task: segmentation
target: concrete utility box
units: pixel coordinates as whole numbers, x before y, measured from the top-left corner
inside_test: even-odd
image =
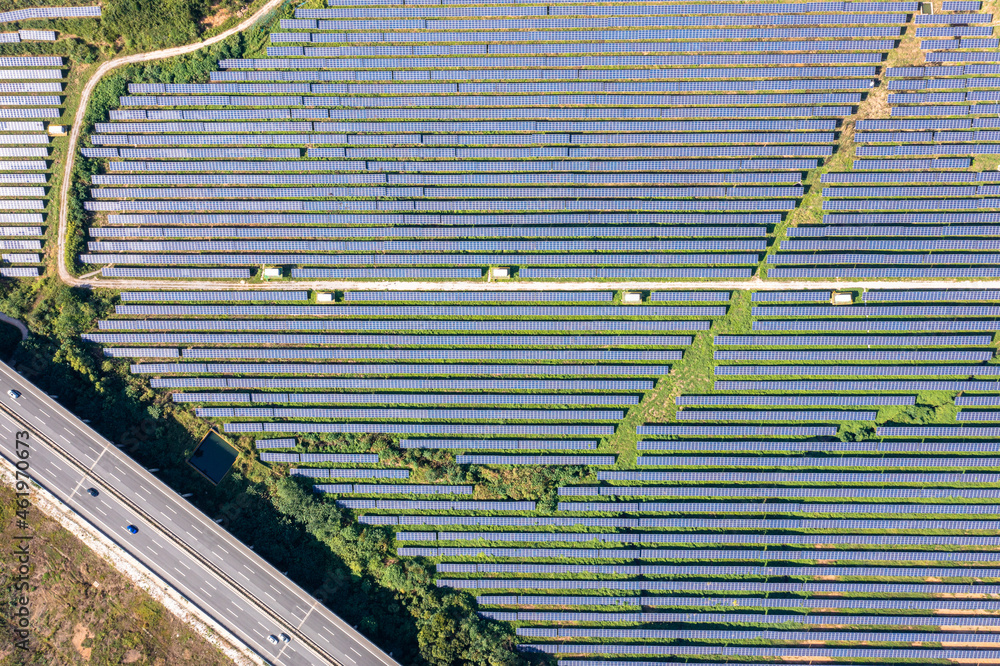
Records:
[[[54,136],[63,136],[67,134],[66,126],[58,125],[50,125],[48,128],[48,134]]]
[[[282,272],[280,268],[264,268],[263,273],[263,278],[267,279],[270,278],[282,278]]]
[[[497,279],[504,279],[510,277],[510,267],[494,267],[491,271],[491,277]]]
[[[831,301],[831,305],[849,305],[853,304],[853,294],[846,292],[834,292]]]
[[[622,299],[622,304],[640,304],[642,301],[642,297],[640,293],[630,292],[624,292]]]
[[[333,295],[330,293],[317,293],[316,298],[317,302],[322,302],[320,303],[329,302],[333,302]]]

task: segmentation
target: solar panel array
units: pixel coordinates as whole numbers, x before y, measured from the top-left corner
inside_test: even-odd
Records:
[[[50,140],[43,119],[59,118],[62,114],[60,96],[53,96],[47,93],[61,93],[64,87],[61,57],[0,57],[0,104],[15,107],[0,109],[0,118],[11,119],[0,122],[0,171],[0,249],[7,250],[0,257],[0,275],[7,277],[36,277],[40,275],[44,239],[42,225],[45,218],[42,212],[18,212],[23,211],[44,211],[47,206],[48,163],[43,158],[48,157]],[[41,31],[24,30],[0,35],[0,41],[15,42],[25,39],[48,39],[50,35]],[[27,11],[41,11],[40,8],[6,13],[11,15]]]
[[[613,435],[617,423],[671,367],[663,361],[680,361],[692,335],[662,335],[661,331],[704,330],[727,311],[727,292],[658,292],[654,303],[616,306],[608,292],[347,292],[343,302],[310,302],[308,291],[287,291],[272,303],[263,291],[126,292],[113,317],[99,322],[98,329],[115,332],[86,334],[87,340],[104,344],[107,357],[135,359],[131,372],[151,376],[151,386],[172,389],[175,403],[195,405],[194,415],[219,421],[223,431],[234,434],[270,433],[305,436],[306,442],[280,441],[283,462],[348,462],[306,451],[312,434],[425,435],[427,439],[404,440],[401,447],[457,449],[459,464],[540,465],[614,465],[615,456],[575,454],[598,447],[598,440],[577,440],[577,436]],[[573,451],[573,455],[462,455],[468,451]],[[612,404],[620,409],[579,408]],[[529,335],[512,335],[503,331],[530,331]],[[335,363],[367,359],[378,363]],[[187,329],[206,333],[174,333]]]
[[[756,292],[754,319],[715,338],[716,386],[692,385],[649,423],[621,417],[664,379],[714,318],[727,316],[728,292],[652,292],[643,304],[619,305],[605,292],[346,292],[343,303],[254,305],[255,297],[134,296],[87,338],[136,361],[132,368],[238,437],[257,440],[263,459],[287,465],[365,523],[397,530],[398,556],[429,558],[443,585],[502,592],[478,596],[483,614],[515,622],[525,651],[638,656],[703,654],[730,664],[732,655],[888,659],[993,659],[994,651],[897,644],[936,640],[900,621],[899,610],[944,623],[942,612],[959,608],[977,623],[1000,602],[963,594],[996,594],[997,428],[960,425],[870,427],[924,409],[923,390],[972,391],[990,408],[993,336],[1000,324],[988,297],[873,298],[870,305],[827,307],[832,291]],[[331,0],[329,10],[301,9],[273,35],[267,59],[225,61],[207,84],[134,86],[92,138],[91,154],[108,156],[88,208],[110,213],[93,235],[84,261],[139,275],[249,275],[252,267],[278,264],[293,279],[478,279],[488,266],[512,266],[525,279],[749,278],[776,226],[803,194],[802,174],[831,153],[836,118],[850,114],[917,3],[821,3],[806,5],[569,4],[488,6]],[[990,124],[942,122],[991,100],[980,91],[940,93],[929,86],[892,88],[893,117],[859,127],[859,137],[914,139],[899,146],[865,144],[856,171],[825,181],[834,192],[824,223],[796,228],[768,263],[770,277],[992,276],[997,178],[923,175],[931,169],[963,170],[991,150]],[[431,454],[463,466],[608,465],[563,482],[557,499],[469,493],[465,479],[431,480],[414,460]],[[939,13],[918,23],[948,49],[977,43],[989,19]],[[334,460],[341,433],[388,443],[382,462]],[[830,608],[864,612],[819,633],[772,627],[783,618],[817,626]],[[641,456],[608,446],[639,424]],[[781,641],[844,640],[853,646],[789,647]],[[687,613],[652,613],[640,606],[671,606]],[[547,472],[472,467],[473,473]],[[982,644],[983,635],[950,636]]]
[[[998,255],[991,239],[1000,229],[989,225],[988,214],[921,215],[918,211],[937,210],[956,211],[994,207],[990,186],[974,184],[994,181],[997,172],[974,166],[979,158],[1000,152],[1000,136],[988,129],[997,126],[993,105],[997,93],[975,89],[993,87],[996,80],[977,76],[997,73],[995,52],[970,50],[996,48],[990,14],[968,13],[980,11],[979,2],[944,2],[944,13],[916,16],[916,37],[920,38],[926,66],[891,67],[886,70],[890,117],[859,120],[856,126],[854,171],[823,174],[824,216],[820,223],[807,222],[789,230],[789,238],[769,260],[768,276],[779,279],[843,278],[850,279],[906,278],[968,278],[997,276],[996,268],[976,266],[995,262]],[[883,241],[870,239],[902,236],[948,239],[928,242],[916,240]],[[919,266],[887,269],[879,266],[890,264],[919,264]],[[837,254],[838,250],[869,250],[873,253]],[[963,247],[977,251],[975,255],[960,253]],[[948,264],[965,264],[960,267],[939,267]],[[840,241],[837,237],[866,239]],[[852,225],[839,230],[831,225]],[[809,266],[791,268],[786,263]],[[807,249],[810,254],[794,254]]]
[[[632,2],[612,6],[589,3],[571,7],[493,7],[336,5],[334,9],[299,9],[272,34],[266,58],[224,59],[206,84],[132,83],[106,122],[98,123],[83,154],[107,161],[106,174],[95,175],[88,210],[109,213],[80,259],[84,265],[157,266],[285,267],[291,278],[372,279],[480,279],[488,266],[512,266],[515,278],[658,279],[749,277],[764,252],[771,225],[803,197],[802,174],[832,154],[837,119],[850,114],[871,86],[883,53],[894,47],[914,3],[765,5],[663,6]],[[412,242],[292,243],[308,232],[290,211],[339,213],[341,227],[327,237],[387,236]],[[642,236],[641,242],[519,241],[542,235],[525,214],[555,225],[558,217],[585,214],[594,230],[546,229],[545,237]],[[624,212],[642,225],[663,225],[666,214],[697,213],[703,224],[681,231],[653,226],[633,230],[620,224]],[[190,242],[162,241],[177,230],[145,223],[157,217],[185,227]],[[503,237],[502,242],[435,243],[419,239],[445,236],[449,239]],[[211,228],[204,214],[213,211],[235,212],[225,227]],[[429,229],[442,221],[483,227]],[[242,241],[251,224],[267,224]],[[287,226],[253,220],[286,218]]]

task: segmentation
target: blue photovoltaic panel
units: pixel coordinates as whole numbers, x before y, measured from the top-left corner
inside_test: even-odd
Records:
[[[881,452],[986,452],[996,453],[1000,450],[995,446],[986,446],[981,442],[904,442],[862,441],[854,442],[799,440],[763,440],[757,441],[735,440],[645,440],[638,443],[638,450],[643,451],[679,451],[683,450],[700,451],[794,451]],[[888,396],[881,398],[869,395],[855,397],[870,398],[876,400],[902,398],[908,401],[893,404],[914,404],[914,396]],[[749,397],[770,397],[768,396],[745,396]],[[790,481],[794,481],[796,477],[790,477]]]
[[[688,410],[678,412],[676,416],[678,421],[789,421],[874,420],[878,412],[870,411],[798,411],[776,410]]]
[[[309,300],[309,291],[215,291],[211,292],[197,291],[169,291],[153,292],[122,292],[120,296],[122,301],[133,302],[203,301],[207,302],[220,301],[305,301]]]
[[[682,291],[671,292],[665,291],[663,292],[658,291],[651,294],[649,300],[655,302],[685,302],[687,301],[696,302],[700,301],[705,302],[729,301],[731,295],[730,292],[680,292]]]
[[[886,302],[899,302],[914,301],[918,302],[937,301],[989,301],[993,300],[1000,301],[1000,291],[994,290],[939,290],[935,291],[913,290],[874,290],[865,292],[863,297],[865,301]]]
[[[772,488],[661,486],[633,486],[587,487],[583,486],[563,487],[559,489],[559,496],[654,497],[753,497],[778,498],[839,498],[952,499],[997,499],[1000,493],[991,489],[965,489],[943,488],[922,489],[906,488],[814,488],[788,487]],[[676,535],[651,535],[646,541],[685,543],[691,540],[691,534]],[[727,539],[737,542],[741,537],[730,535],[697,535],[699,539],[709,542],[720,542]],[[867,537],[835,536],[826,535],[832,540],[824,543],[856,543],[851,539],[863,539]],[[779,535],[757,536],[759,542],[775,542],[783,537]],[[922,537],[899,536],[899,543],[911,543]],[[867,538],[890,543],[893,537],[882,535]]]
[[[259,439],[254,442],[257,449],[295,448],[296,444],[296,440],[293,438],[283,438],[279,439]]]
[[[763,426],[753,425],[705,426],[679,425],[642,425],[637,427],[637,433],[641,435],[682,435],[705,436],[717,435],[734,436],[794,436],[831,437],[835,436],[838,429],[836,426]]]
[[[213,344],[322,345],[326,344],[347,345],[437,346],[444,345],[473,346],[535,346],[539,345],[550,346],[570,345],[579,346],[616,346],[635,345],[658,346],[684,346],[692,343],[691,336],[632,335],[579,335],[571,336],[549,335],[371,335],[273,334],[176,333],[85,333],[82,338],[100,344]],[[926,344],[933,344],[933,340],[928,340]],[[849,339],[843,344],[851,344]]]
[[[993,406],[1000,405],[1000,396],[994,395],[962,395],[955,398],[955,404],[959,406]]]
[[[299,463],[300,454],[294,453],[262,452],[259,454],[261,462],[292,463]]]
[[[372,316],[376,317],[399,316],[491,317],[564,316],[618,317],[627,316],[722,316],[726,314],[726,308],[722,306],[656,306],[650,305],[622,306],[465,306],[431,305],[414,306],[398,305],[329,305],[117,305],[114,314],[172,316],[322,316],[345,317]]]
[[[822,405],[857,405],[861,406],[870,405],[910,405],[915,404],[915,396],[842,395],[811,396],[763,395],[683,395],[675,398],[675,405],[740,405],[773,406]]]
[[[237,433],[268,432],[281,433],[297,432],[302,433],[368,433],[433,434],[515,435],[609,435],[614,433],[614,426],[569,425],[502,425],[480,424],[440,424],[372,423],[339,423],[287,422],[229,422],[225,424],[224,432]]]
[[[618,361],[651,361],[678,360],[683,357],[681,351],[567,350],[482,350],[448,349],[424,350],[401,349],[299,349],[214,348],[210,349],[185,349],[182,356],[186,359],[317,359],[340,360],[368,359],[403,360],[576,360]],[[133,356],[156,355],[157,348],[131,348]],[[114,354],[115,348],[109,348],[109,352]],[[120,355],[130,355],[128,351]],[[958,352],[967,355],[971,352]]]
[[[660,456],[645,456],[639,455],[636,464],[640,466],[659,466],[670,467],[693,466],[716,467],[887,467],[980,467],[993,468],[1000,467],[1000,459],[994,458],[877,458],[855,457],[762,457],[740,458],[736,457]]]
[[[955,391],[978,390],[1000,390],[1000,383],[983,381],[928,381],[923,381],[717,381],[714,386],[716,390],[743,390],[820,391],[909,391],[932,390]]]
[[[456,291],[446,292],[437,291],[425,292],[350,291],[345,293],[344,300],[348,302],[389,301],[479,302],[534,301],[564,301],[573,302],[596,301],[611,301],[614,293],[608,292],[461,292]]]
[[[808,351],[800,350],[721,350],[714,353],[715,360],[738,361],[990,361],[993,357],[993,351],[907,351],[851,350],[838,350],[834,351],[812,350]]]
[[[293,393],[289,394],[273,393],[192,393],[173,393],[173,402],[196,402],[215,403],[252,402],[256,404],[279,404],[284,403],[315,404],[319,403],[456,405],[463,404],[490,405],[494,404],[515,405],[559,405],[564,404],[583,405],[596,404],[619,405],[633,405],[639,403],[639,397],[630,395],[526,394],[482,394],[377,393],[373,394],[345,393]]]
[[[753,330],[789,331],[794,330],[866,331],[924,331],[999,330],[1000,322],[981,320],[875,320],[853,321],[819,320],[755,320],[752,325]],[[882,269],[887,271],[900,269]]]
[[[611,455],[607,456],[594,455],[586,456],[552,456],[548,455],[538,456],[494,455],[477,455],[468,454],[456,456],[456,463],[461,464],[502,465],[615,465],[615,456]]]
[[[997,437],[1000,433],[1000,428],[986,427],[936,427],[932,426],[922,427],[892,426],[877,427],[877,436],[894,437],[958,437],[962,436],[973,437]]]
[[[1000,366],[987,365],[975,366],[956,365],[928,366],[924,365],[896,366],[830,365],[801,366],[791,365],[776,365],[772,366],[716,366],[715,371],[716,376],[786,375],[805,376],[922,376],[945,375],[982,376],[1000,375]]]
[[[202,374],[234,373],[239,374],[336,374],[359,375],[381,374],[388,375],[419,375],[423,374],[462,375],[569,375],[591,376],[638,375],[655,376],[668,374],[671,366],[659,365],[617,366],[613,365],[510,365],[490,364],[478,365],[456,364],[320,364],[222,363],[180,363],[174,364],[158,363],[132,364],[130,371],[137,374],[197,373]],[[980,374],[994,374],[980,369]],[[930,371],[923,374],[936,374]]]
[[[466,420],[479,419],[518,420],[527,419],[550,420],[618,420],[623,416],[623,412],[615,410],[523,410],[516,409],[496,410],[469,410],[455,409],[451,410],[395,409],[385,408],[381,409],[355,408],[332,409],[266,408],[261,407],[245,408],[215,408],[203,407],[196,410],[198,416],[213,418],[244,418],[248,417],[267,418],[335,418],[363,419],[368,418],[417,419],[421,418]]]
[[[809,335],[802,336],[786,335],[720,335],[715,338],[715,346],[867,346],[966,346],[989,345],[992,341],[992,335],[899,336],[870,335],[852,336],[831,336]]]
[[[789,292],[779,291],[767,292],[753,292],[751,299],[752,302],[802,302],[829,301],[832,296],[832,292],[826,291],[793,291]]]
[[[500,450],[511,449],[544,450],[591,450],[597,447],[597,440],[582,441],[578,440],[521,440],[442,439],[402,439],[400,443],[400,448],[459,449],[496,449]]]

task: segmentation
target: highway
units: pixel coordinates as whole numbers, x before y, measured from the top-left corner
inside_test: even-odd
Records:
[[[0,455],[15,462],[15,432],[30,430],[30,476],[191,601],[267,661],[280,666],[310,666],[332,664],[343,666],[399,666],[395,661],[180,496],[4,363],[0,363]],[[272,646],[267,636],[288,634],[292,641]],[[6,394],[11,387],[22,394],[17,400]],[[130,524],[138,527],[138,534],[129,534],[125,528]],[[88,488],[98,489],[98,497],[89,496]]]

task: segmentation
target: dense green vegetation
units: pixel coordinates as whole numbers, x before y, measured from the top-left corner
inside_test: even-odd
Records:
[[[100,29],[103,40],[115,44],[119,39],[127,50],[146,51],[196,41],[209,25],[206,19],[220,14],[227,15],[240,9],[245,4],[237,0],[113,0],[104,4]]]
[[[275,507],[284,515],[302,525],[309,534],[325,545],[345,563],[352,575],[379,582],[384,594],[392,594],[392,600],[378,617],[369,617],[365,627],[388,637],[397,631],[412,632],[415,628],[420,657],[428,664],[467,666],[504,666],[522,663],[522,659],[513,651],[513,632],[497,623],[484,621],[476,615],[473,601],[468,594],[435,587],[432,581],[432,572],[420,563],[395,559],[391,530],[369,526],[362,529],[328,501],[317,500],[310,490],[311,484],[284,478],[275,484]],[[342,592],[348,595],[357,594],[359,586],[351,585]],[[409,655],[404,664],[417,655]]]

